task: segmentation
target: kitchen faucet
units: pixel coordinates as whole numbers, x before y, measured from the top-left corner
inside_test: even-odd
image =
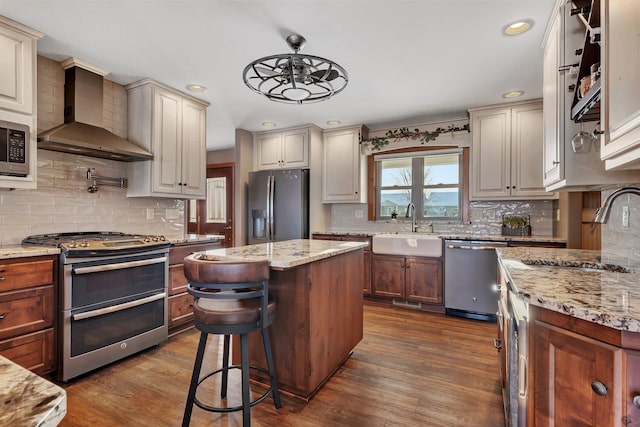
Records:
[[[619,196],[623,194],[633,194],[640,195],[640,188],[634,187],[623,187],[611,193],[604,201],[601,207],[596,210],[596,215],[593,222],[602,224],[606,223],[608,219],[611,206],[614,200]]]
[[[419,227],[416,223],[415,212],[415,206],[413,203],[409,203],[407,207],[407,212],[406,210],[405,218],[407,218],[411,217],[412,222],[411,227],[411,231],[416,233]]]

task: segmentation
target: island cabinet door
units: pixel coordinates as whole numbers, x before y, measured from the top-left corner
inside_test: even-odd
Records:
[[[373,255],[372,280],[372,295],[381,297],[400,298],[405,298],[405,257],[399,256]]]
[[[640,351],[633,351],[625,350],[626,362],[626,389],[623,389],[623,394],[622,398],[625,400],[623,410],[626,411],[624,418],[627,427],[640,427]]]
[[[535,320],[533,324],[533,336],[534,390],[533,397],[534,419],[528,424],[538,426],[610,426],[623,425],[620,405],[621,369],[623,350],[578,334]]]

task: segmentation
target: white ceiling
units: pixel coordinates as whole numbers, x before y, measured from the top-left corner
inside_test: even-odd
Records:
[[[221,1],[191,0],[0,0],[0,14],[45,33],[38,45],[38,54],[60,61],[72,56],[111,71],[107,78],[123,85],[148,77],[182,90],[191,82],[209,87],[207,93],[195,95],[212,103],[208,110],[207,149],[212,150],[234,147],[234,129],[265,130],[260,123],[271,120],[280,128],[311,123],[328,129],[327,120],[338,119],[345,125],[362,123],[373,129],[465,117],[467,108],[506,102],[500,95],[511,90],[525,90],[524,100],[542,96],[542,52],[540,45],[555,0],[376,0]],[[294,31],[308,39],[302,53],[328,58],[343,66],[349,74],[349,82],[345,90],[328,101],[306,105],[292,105],[273,102],[253,92],[244,85],[241,74],[245,66],[255,59],[274,54],[291,52],[284,39]],[[507,24],[524,19],[533,20],[532,29],[521,36],[505,36],[502,31]]]

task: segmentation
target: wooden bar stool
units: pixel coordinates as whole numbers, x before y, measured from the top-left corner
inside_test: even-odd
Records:
[[[201,254],[191,254],[184,259],[184,272],[188,282],[188,292],[195,297],[194,309],[195,326],[201,333],[182,424],[185,427],[189,425],[194,403],[202,409],[213,412],[224,412],[243,411],[243,426],[250,426],[250,407],[264,400],[268,395],[272,393],[275,408],[281,407],[268,329],[273,320],[276,306],[275,301],[268,295],[269,264],[267,260],[261,261],[226,261],[218,257]],[[240,369],[242,380],[242,405],[233,407],[214,407],[201,402],[195,397],[198,386],[215,374],[222,373],[221,398],[226,400],[228,375],[229,369]],[[223,367],[200,378],[200,373],[207,340],[209,334],[224,335]],[[268,370],[249,364],[248,333],[261,330]],[[249,368],[261,371],[269,377],[271,385],[263,395],[251,401],[249,383]],[[240,335],[241,364],[229,366],[229,344],[231,335]]]

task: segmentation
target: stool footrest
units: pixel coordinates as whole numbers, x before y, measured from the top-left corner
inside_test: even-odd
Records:
[[[212,412],[223,413],[235,412],[243,409],[242,405],[231,407],[216,407],[205,404],[199,401],[195,396],[194,401],[195,405],[204,410]],[[253,406],[265,400],[273,391],[273,387],[269,386],[264,394],[250,402],[250,406]],[[225,368],[220,368],[204,376],[198,381],[197,386],[198,386],[210,377],[222,372]],[[270,372],[266,369],[255,365],[250,365],[249,368],[260,371],[268,376]],[[227,369],[241,369],[241,365],[230,365]]]

